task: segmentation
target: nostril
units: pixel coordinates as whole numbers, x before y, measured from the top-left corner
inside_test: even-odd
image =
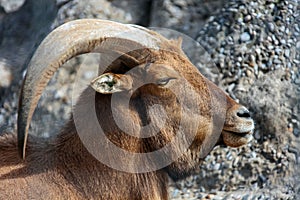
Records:
[[[245,108],[237,112],[237,116],[243,118],[250,118],[251,116],[250,117],[250,112]]]

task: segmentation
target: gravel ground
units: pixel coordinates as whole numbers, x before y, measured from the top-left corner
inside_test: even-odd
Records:
[[[206,159],[200,170],[199,175],[193,176],[190,182],[182,181],[183,188],[190,186],[190,191],[196,190],[200,187],[200,191],[204,192],[215,193],[214,199],[296,199],[299,194],[299,131],[300,101],[299,46],[300,42],[299,37],[300,32],[299,28],[300,8],[297,1],[228,1],[218,14],[210,17],[204,28],[199,31],[197,39],[211,57],[218,69],[221,79],[219,86],[223,87],[231,96],[249,108],[256,122],[255,140],[249,146],[238,149],[219,148],[214,151]],[[176,198],[186,199],[187,192],[181,195],[174,189]],[[194,192],[189,193],[193,198]],[[220,195],[220,191],[227,191]]]
[[[153,12],[152,12],[149,27],[161,27],[173,29],[186,34],[193,38],[195,38],[200,29],[204,26],[209,17],[219,12],[224,5],[226,1],[224,0],[197,0],[162,0],[158,1],[153,1],[152,8]]]
[[[94,18],[109,19],[126,23],[135,23],[147,26],[158,26],[172,28],[187,34],[198,41],[206,51],[205,55],[191,54],[192,61],[208,76],[234,98],[250,109],[256,122],[255,139],[247,146],[237,149],[222,147],[218,147],[210,153],[194,175],[184,180],[170,184],[170,193],[171,199],[280,199],[298,199],[300,195],[300,176],[299,169],[300,121],[300,74],[299,70],[300,58],[300,8],[298,2],[292,0],[284,1],[270,0],[218,1],[176,0],[148,1],[108,1],[104,0],[83,2],[78,0],[69,1],[57,0],[60,7],[56,17],[50,26],[53,28],[64,22],[79,18]],[[88,71],[81,76],[86,79],[90,78],[91,70],[97,67],[97,56],[91,55],[76,58],[67,63],[54,77],[44,93],[34,117],[31,130],[46,136],[54,134],[63,124],[71,110],[72,98],[72,84],[76,77],[76,72],[81,66],[90,67]],[[15,58],[0,56],[0,104],[0,131],[15,131],[16,119],[16,109],[20,80],[13,77],[15,68],[22,67],[20,63],[14,61]],[[12,12],[16,8],[8,1],[0,1],[6,12]],[[207,54],[211,59],[203,59]]]

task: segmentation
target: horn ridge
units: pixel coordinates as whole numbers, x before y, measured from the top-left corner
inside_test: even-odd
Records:
[[[20,155],[24,160],[29,126],[35,109],[43,91],[49,81],[60,66],[70,59],[78,55],[90,52],[103,52],[107,51],[124,52],[131,50],[127,47],[159,49],[161,44],[169,40],[152,31],[133,25],[127,25],[111,21],[95,19],[82,19],[69,22],[53,30],[42,42],[32,57],[27,69],[26,75],[24,79],[20,94],[19,102],[17,130],[18,136],[18,146]]]

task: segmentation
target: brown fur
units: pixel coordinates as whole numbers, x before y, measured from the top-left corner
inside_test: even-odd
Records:
[[[16,137],[12,135],[5,135],[0,138],[0,190],[5,192],[0,192],[0,199],[9,198],[19,198],[30,199],[34,198],[49,199],[167,199],[167,173],[175,179],[185,177],[197,166],[201,163],[201,159],[198,155],[208,127],[206,124],[210,122],[212,106],[206,103],[210,99],[205,83],[205,79],[194,78],[194,76],[202,76],[196,70],[188,71],[185,66],[191,65],[177,55],[171,56],[166,52],[160,52],[156,56],[156,64],[164,64],[177,62],[184,63],[179,67],[175,69],[184,74],[186,79],[191,80],[191,84],[202,94],[201,99],[191,98],[185,103],[189,106],[201,106],[202,122],[194,143],[186,154],[167,168],[153,172],[138,174],[133,174],[117,171],[104,165],[93,157],[85,148],[79,138],[72,117],[58,137],[47,141],[35,138],[29,138],[29,141],[26,160],[22,162],[17,155]],[[110,95],[96,94],[96,110],[101,126],[111,141],[125,150],[135,152],[149,152],[163,147],[174,135],[174,129],[178,128],[181,115],[175,95],[163,88],[159,89],[154,85],[148,85],[137,91],[130,107],[132,110],[124,111],[120,104],[119,112],[132,113],[133,119],[132,123],[142,123],[140,116],[146,114],[144,110],[148,106],[155,104],[163,105],[170,119],[165,127],[157,136],[147,139],[138,139],[121,132],[113,122],[110,109]],[[89,87],[83,93],[74,111],[82,114],[84,119],[89,122],[87,113],[93,112],[94,108],[89,106],[95,92]],[[161,72],[159,68],[154,67],[150,70],[153,75]],[[194,119],[188,119],[184,122],[188,127]],[[177,88],[178,92],[185,90],[188,92],[191,88]],[[6,189],[14,186],[19,189],[14,190]],[[214,146],[217,141],[212,142],[210,149]],[[98,130],[89,130],[90,134]],[[148,119],[145,115],[141,118]],[[145,107],[141,106],[142,101]],[[129,123],[127,118],[125,123]]]
[[[111,95],[97,94],[91,87],[87,87],[81,95],[68,122],[57,137],[49,139],[41,139],[31,136],[28,140],[25,160],[21,160],[18,156],[16,136],[7,134],[0,137],[0,199],[118,199],[127,200],[138,199],[151,200],[168,199],[168,176],[176,180],[185,177],[191,173],[194,169],[216,144],[224,139],[225,144],[235,146],[244,145],[247,141],[239,141],[239,133],[252,132],[253,121],[248,118],[238,117],[237,113],[242,107],[232,100],[222,91],[201,75],[198,71],[190,62],[181,50],[181,39],[177,41],[170,41],[162,44],[162,50],[143,49],[127,53],[118,59],[108,68],[108,72],[122,74],[135,67],[135,71],[129,73],[134,85],[147,80],[155,80],[152,84],[143,85],[135,91],[130,90],[118,93],[118,102],[111,108]],[[84,122],[84,133],[89,144],[93,144],[100,140],[98,134],[99,130],[92,124],[93,112],[96,112],[98,122],[109,140],[117,146],[129,152],[142,153],[150,152],[160,149],[166,145],[181,131],[182,135],[175,147],[163,156],[172,157],[183,147],[185,142],[192,139],[191,145],[181,156],[168,166],[162,169],[145,173],[127,173],[110,168],[93,157],[83,144],[77,132],[78,124],[75,125],[74,119],[79,119]],[[163,116],[161,112],[156,110],[150,112],[150,107],[157,104],[162,106],[168,116],[164,125],[156,135],[148,138],[133,137],[122,131],[115,123],[112,113],[112,109],[116,110],[123,124],[139,136],[141,126],[151,123],[158,124]],[[164,77],[170,77],[175,78],[165,87],[153,83]],[[130,168],[143,163],[125,159],[119,161]],[[127,97],[131,96],[130,107],[124,106],[122,99]],[[52,66],[51,70],[43,69],[51,75],[58,66]],[[27,101],[35,101],[34,97],[28,97],[24,96],[25,106]],[[227,131],[225,139],[221,134],[223,124]],[[159,161],[145,160],[156,166]],[[27,120],[20,122],[22,127],[26,127]],[[114,155],[107,154],[107,159],[114,159]],[[35,77],[41,83],[45,78]],[[74,50],[66,48],[68,53]],[[28,82],[28,88],[34,82]],[[191,134],[196,129],[195,137]],[[106,152],[95,152],[99,155]],[[177,99],[179,94],[182,99]],[[44,87],[38,87],[39,91]],[[26,142],[26,138],[20,138]],[[30,108],[31,113],[34,109]]]
[[[12,134],[2,136],[0,142],[0,191],[0,199],[101,199],[167,199],[167,176],[162,170],[155,172],[136,174],[127,173],[114,170],[104,165],[93,157],[85,148],[78,137],[72,118],[57,137],[46,141],[33,137],[29,138],[29,142],[27,152],[27,157],[25,162],[18,158],[17,152],[16,137]],[[132,140],[123,140],[122,146],[127,149],[132,148]],[[105,101],[97,101],[101,107],[101,111],[109,108]],[[88,96],[95,92],[89,87],[83,95]],[[18,189],[6,189],[9,187]],[[86,105],[82,104],[85,109]]]

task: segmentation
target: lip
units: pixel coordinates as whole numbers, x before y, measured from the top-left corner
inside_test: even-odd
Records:
[[[226,146],[235,147],[239,147],[244,145],[250,142],[253,138],[253,130],[249,130],[248,132],[236,132],[223,130],[222,133],[222,143],[226,145]]]
[[[222,134],[229,134],[235,137],[249,138],[252,134],[253,132],[252,130],[245,132],[237,132],[224,130],[223,129]]]

